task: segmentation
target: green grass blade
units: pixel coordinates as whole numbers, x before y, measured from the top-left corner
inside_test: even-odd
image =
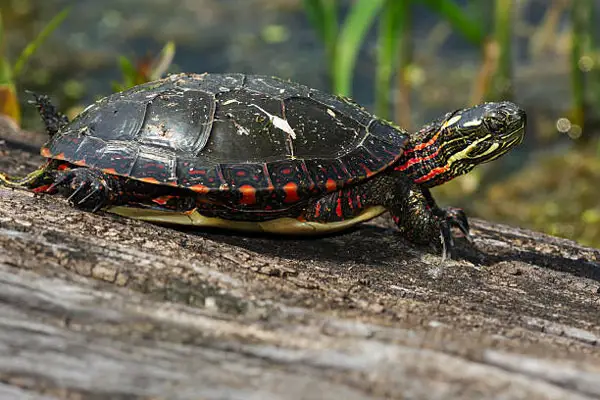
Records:
[[[13,77],[16,78],[22,71],[24,66],[29,59],[43,43],[60,25],[67,17],[70,11],[70,7],[67,8],[55,15],[51,20],[42,30],[34,40],[28,44],[18,57],[13,69]]]
[[[175,55],[176,47],[175,43],[172,41],[170,41],[165,44],[157,58],[153,61],[150,73],[149,80],[155,80],[159,79],[167,72],[171,65]]]
[[[338,94],[346,96],[351,95],[352,89],[352,76],[358,53],[367,33],[378,13],[380,11],[386,0],[357,0],[351,9],[343,24],[342,28],[339,34],[334,58],[333,77],[333,81],[334,91]]]
[[[339,24],[338,19],[338,9],[337,0],[304,0],[304,7],[307,17],[317,32],[318,35],[324,44],[326,49],[330,71],[330,75],[333,75],[333,60],[335,53]]]
[[[422,0],[422,2],[435,12],[440,15],[451,25],[454,30],[458,32],[467,40],[471,43],[477,46],[481,45],[485,37],[483,27],[478,20],[469,16],[454,0]]]
[[[0,9],[0,56],[4,57],[4,30],[3,17]]]
[[[389,119],[391,98],[390,94],[391,90],[391,81],[399,58],[406,62],[409,55],[406,41],[410,39],[410,34],[408,26],[411,0],[401,1],[387,0],[379,25],[376,74],[375,81],[375,113],[379,116],[383,118]]]
[[[512,53],[513,31],[512,31],[514,12],[514,2],[511,0],[496,0],[495,4],[494,19],[494,30],[493,37],[500,50],[498,65],[494,78],[493,92],[489,98],[491,100],[509,100],[512,96],[512,68],[513,60]]]
[[[316,31],[321,40],[324,41],[326,36],[325,33],[325,0],[304,0],[303,3],[304,9],[308,19]]]

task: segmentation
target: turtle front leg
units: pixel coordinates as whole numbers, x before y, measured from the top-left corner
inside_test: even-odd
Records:
[[[384,206],[391,214],[401,233],[409,240],[415,243],[425,245],[431,244],[442,248],[442,257],[445,259],[451,256],[454,244],[451,227],[457,226],[462,230],[468,232],[468,222],[462,210],[456,209],[449,209],[445,210],[438,207],[427,189],[422,188],[404,174],[392,172],[388,174],[381,174],[366,182],[331,193],[316,200],[308,205],[304,212],[303,217],[308,221],[327,223],[350,219],[356,216],[371,206]]]
[[[452,226],[458,226],[461,230],[465,229],[468,233],[468,223],[462,209],[455,212],[441,209],[434,202],[428,190],[422,188],[403,176],[399,176],[395,187],[387,189],[389,194],[386,198],[384,205],[389,211],[400,232],[409,240],[417,244],[441,246],[442,250],[442,259],[451,258],[454,247],[454,241],[452,233]]]
[[[425,188],[422,190],[429,206],[433,211],[435,215],[448,221],[449,224],[453,227],[457,227],[464,235],[469,242],[473,242],[472,241],[468,219],[464,211],[460,208],[455,208],[451,207],[445,208],[440,208],[435,201],[429,189]]]
[[[120,183],[119,178],[114,176],[105,174],[100,171],[83,168],[76,168],[68,170],[54,172],[54,183],[44,191],[51,194],[58,193],[66,197],[70,204],[79,209],[95,212],[109,205],[113,205],[120,190]]]

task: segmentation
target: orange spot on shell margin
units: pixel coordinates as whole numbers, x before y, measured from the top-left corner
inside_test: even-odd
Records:
[[[200,194],[204,194],[209,192],[210,190],[207,186],[200,184],[195,184],[197,185],[190,186],[189,189]]]
[[[297,188],[298,190],[298,186],[296,183],[292,182],[288,182],[283,186],[283,190],[285,191],[286,196],[284,200],[284,202],[289,203],[297,202],[299,199],[298,193]]]
[[[241,204],[249,205],[256,204],[256,189],[250,185],[243,185],[239,187],[239,191],[240,191],[242,195],[242,199],[240,201]]]
[[[40,153],[43,157],[50,158],[52,157],[52,155],[49,149],[45,147],[42,147],[40,151]]]

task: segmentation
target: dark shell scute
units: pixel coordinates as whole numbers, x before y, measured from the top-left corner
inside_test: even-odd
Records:
[[[185,187],[202,187],[207,189],[205,190],[218,190],[226,184],[226,183],[222,175],[221,169],[219,164],[210,162],[204,159],[192,158],[178,158],[177,163],[176,172],[178,185]]]
[[[353,150],[366,134],[366,129],[361,125],[355,123],[350,117],[309,98],[303,97],[294,97],[285,100],[285,117],[295,132],[295,138],[291,139],[295,157],[306,159],[317,158],[336,158]]]
[[[272,200],[272,204],[292,203],[304,198],[315,189],[315,185],[311,178],[303,160],[293,159],[288,160],[283,160],[267,164],[268,170],[270,175],[270,179],[275,189]]]
[[[229,164],[223,167],[223,176],[225,181],[232,190],[238,189],[244,185],[248,185],[254,188],[266,188],[264,189],[272,188],[272,184],[267,170],[265,164],[259,163],[246,163],[244,164]]]
[[[305,161],[305,165],[312,180],[316,184],[318,191],[323,192],[335,190],[341,187],[351,180],[351,177],[345,166],[343,165],[339,159],[311,159]]]
[[[146,111],[146,103],[127,100],[118,99],[113,101],[102,101],[92,106],[87,109],[69,124],[68,131],[60,135],[69,135],[69,131],[75,134],[81,133],[91,135],[106,140],[120,140],[124,141],[133,140],[139,131],[144,122],[144,118]]]
[[[236,73],[231,73],[229,74],[185,74],[173,75],[167,79],[171,80],[175,86],[183,89],[196,90],[201,90],[205,92],[215,94],[241,88],[244,84],[246,80],[246,76],[244,74]]]
[[[91,153],[81,153],[86,155],[85,161],[88,166],[103,169],[111,168],[117,174],[125,176],[131,176],[131,174],[140,152],[140,147],[134,142],[105,142],[103,147],[93,154]]]
[[[377,137],[373,135],[367,136],[362,145],[367,151],[379,161],[377,169],[381,168],[385,168],[389,164],[386,160],[394,159],[398,157],[399,153],[398,149],[399,149],[398,145],[392,144],[386,141],[382,140]]]
[[[219,93],[216,99],[216,109],[213,126],[208,141],[202,151],[202,157],[218,162],[234,162],[236,154],[240,156],[240,161],[249,162],[265,162],[289,156],[291,151],[287,142],[285,133],[276,127],[271,121],[270,116],[282,118],[282,105],[281,101],[261,93],[237,90]]]
[[[318,90],[311,89],[309,93],[308,97],[318,102],[331,109],[336,113],[342,114],[359,124],[366,128],[373,119],[372,115],[364,109],[356,104],[349,101],[343,98],[334,96]]]
[[[271,97],[281,99],[300,96],[301,97],[307,97],[310,91],[308,87],[297,83],[273,77],[261,76],[248,76],[244,85],[244,89],[259,93],[265,94]]]
[[[154,181],[162,183],[166,183],[177,184],[176,167],[176,158],[174,154],[170,154],[148,146],[141,146],[136,158],[128,175],[136,177],[137,179]]]
[[[363,146],[359,146],[359,147],[341,158],[342,162],[351,176],[351,181],[354,181],[366,178],[376,173],[385,168],[388,164],[385,159],[379,158],[372,154]]]
[[[161,93],[148,103],[143,126],[136,140],[142,144],[168,148],[179,154],[192,154],[197,155],[207,142],[212,127],[213,117],[215,110],[215,100],[213,94],[201,91],[183,90],[168,90]]]
[[[399,128],[394,127],[388,123],[378,119],[373,119],[368,127],[368,132],[372,135],[379,139],[388,143],[396,147],[396,149],[402,149],[405,147],[408,140],[408,134],[404,131]]]

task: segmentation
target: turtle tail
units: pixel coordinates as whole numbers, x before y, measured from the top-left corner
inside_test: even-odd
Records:
[[[58,131],[69,123],[68,117],[58,111],[52,103],[47,95],[42,95],[29,91],[26,92],[30,94],[35,98],[28,103],[35,105],[46,128],[46,131],[50,137],[53,137]]]
[[[16,178],[10,177],[4,173],[0,173],[0,186],[18,189],[30,189],[34,190],[40,187],[45,186],[45,181],[48,177],[46,166],[44,166],[30,173],[26,176],[22,178]]]

